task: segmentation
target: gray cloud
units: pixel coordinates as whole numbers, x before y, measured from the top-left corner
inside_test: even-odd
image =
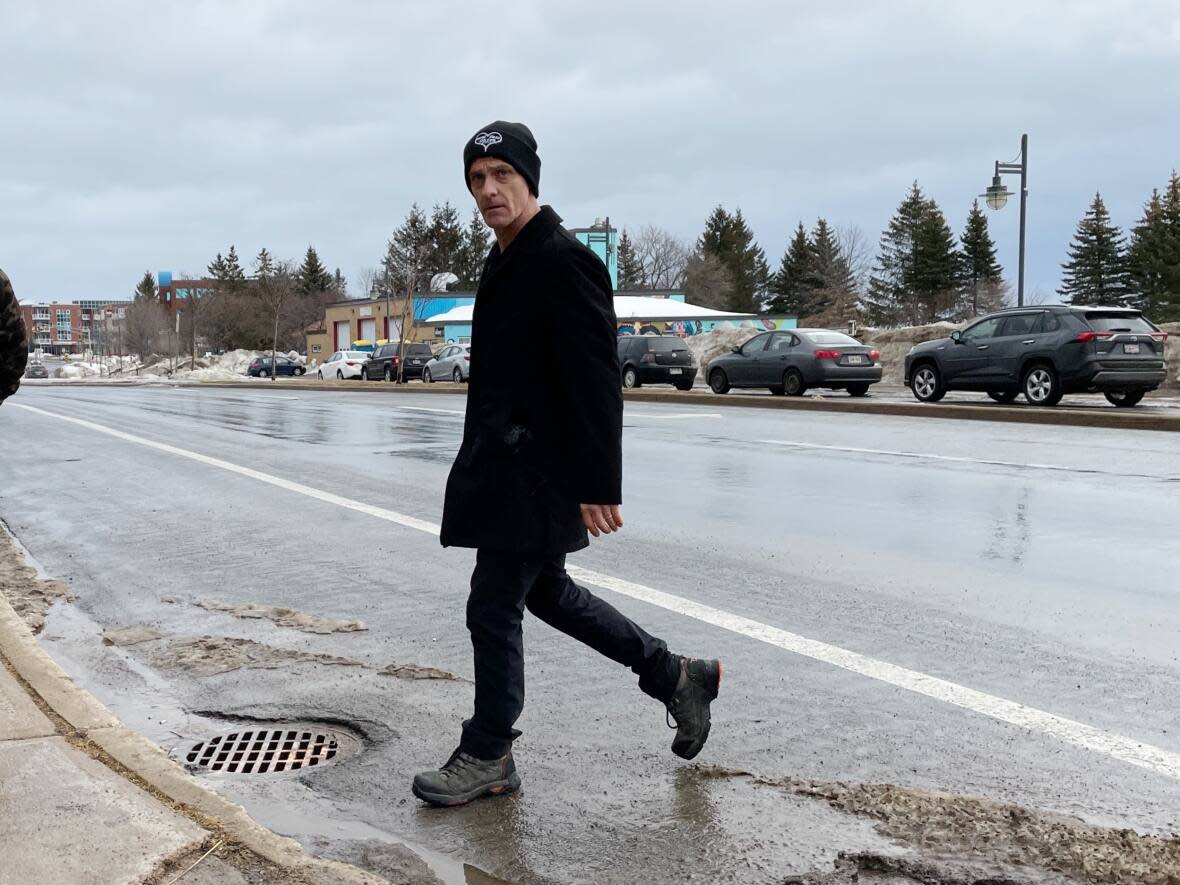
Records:
[[[460,167],[461,144],[476,127],[494,118],[524,119],[537,133],[543,159],[542,194],[574,225],[605,215],[625,225],[660,224],[691,240],[714,204],[742,207],[773,264],[796,222],[824,215],[837,225],[855,223],[874,241],[913,179],[940,202],[956,229],[990,177],[991,161],[1015,156],[1021,130],[1030,132],[1029,289],[1052,292],[1072,229],[1098,188],[1120,224],[1132,225],[1148,195],[1180,162],[1180,13],[1174,2],[860,2],[600,3],[312,2],[31,4],[0,0],[0,258],[25,300],[128,295],[144,268],[196,272],[232,242],[245,257],[264,245],[277,255],[297,258],[310,243],[354,281],[360,269],[374,264],[411,202],[468,204]],[[989,216],[1008,276],[1015,279],[1017,216],[1012,209]]]

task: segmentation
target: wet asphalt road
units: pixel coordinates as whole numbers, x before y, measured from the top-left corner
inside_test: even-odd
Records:
[[[445,760],[470,705],[470,656],[462,607],[473,553],[442,549],[432,535],[169,452],[154,450],[17,406],[78,418],[421,520],[438,522],[445,474],[460,438],[463,397],[184,388],[74,389],[26,388],[0,412],[0,514],[49,574],[68,581],[81,599],[54,611],[42,640],[63,666],[132,725],[169,748],[225,730],[228,718],[328,720],[348,724],[369,739],[362,755],[301,778],[211,778],[266,823],[326,853],[381,868],[379,846],[393,836],[421,848],[448,879],[461,880],[461,860],[506,879],[525,881],[676,881],[695,871],[701,881],[773,881],[823,864],[833,848],[874,846],[870,829],[745,782],[710,779],[671,755],[662,710],[638,692],[631,675],[535,621],[525,621],[529,696],[516,753],[525,784],[521,796],[448,813],[422,808],[407,792],[412,773]],[[1180,750],[1180,441],[1176,434],[651,404],[628,405],[625,436],[625,531],[571,558],[572,564],[1050,713],[1175,754]],[[679,651],[725,658],[726,674],[711,741],[698,761],[782,776],[903,785],[983,795],[1154,833],[1180,832],[1180,778],[931,698],[609,590],[602,595]],[[159,664],[168,637],[245,637],[270,646],[349,658],[367,667],[289,663],[204,675]],[[321,616],[364,619],[369,631],[316,636],[196,608],[197,599],[284,605]],[[164,633],[162,642],[118,650],[101,644],[102,629],[144,622]],[[393,663],[412,663],[455,672],[461,681],[405,681],[376,673]]]

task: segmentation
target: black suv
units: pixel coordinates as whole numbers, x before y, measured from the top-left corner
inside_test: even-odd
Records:
[[[997,402],[1010,403],[1022,392],[1029,404],[1052,406],[1068,393],[1102,392],[1114,406],[1132,407],[1165,380],[1164,346],[1167,336],[1135,309],[1051,305],[1033,308],[1010,309],[982,318],[947,338],[917,344],[905,358],[905,382],[919,401],[938,402],[948,390],[982,390]]]
[[[399,355],[399,343],[391,342],[377,347],[363,365],[361,371],[361,379],[366,380],[383,379],[387,381],[396,380],[398,375]],[[423,367],[434,355],[429,343],[405,343],[404,348],[404,369],[402,377],[407,381],[414,378],[422,379]]]
[[[692,388],[698,369],[684,340],[678,337],[640,336],[623,336],[618,339],[618,353],[621,371],[621,379],[623,388],[637,388],[646,383],[671,383],[678,389],[687,391]]]

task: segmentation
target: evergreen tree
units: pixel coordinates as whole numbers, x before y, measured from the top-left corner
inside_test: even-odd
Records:
[[[441,206],[437,205],[433,207],[428,236],[429,244],[426,256],[423,263],[428,276],[449,272],[459,276],[456,269],[463,260],[464,238],[465,233],[458,212],[448,201]]]
[[[229,288],[234,289],[240,289],[245,281],[245,275],[242,268],[234,245],[232,243],[228,253],[225,257],[223,264],[223,274],[222,281],[227,283]]]
[[[914,261],[915,232],[928,208],[927,201],[916,180],[896,211],[887,228],[881,235],[880,248],[871,276],[865,300],[869,322],[875,325],[895,325],[901,322],[910,299],[909,282]]]
[[[154,278],[149,271],[145,271],[144,276],[137,285],[135,291],[135,300],[145,300],[157,301],[157,291]]]
[[[972,317],[998,309],[1002,304],[1002,268],[996,258],[996,249],[989,232],[987,220],[976,199],[970,209],[965,227],[960,239],[963,267],[963,312]]]
[[[825,219],[819,218],[808,242],[809,260],[803,277],[804,299],[801,316],[810,317],[823,317],[830,320],[837,304],[844,305],[854,293],[853,274],[835,233]]]
[[[1167,193],[1162,197],[1155,189],[1145,209],[1143,217],[1133,230],[1126,256],[1126,263],[1129,281],[1136,304],[1155,322],[1167,322],[1180,320],[1180,180],[1174,172]]]
[[[803,316],[808,297],[805,282],[811,275],[812,249],[805,229],[801,221],[781,259],[779,269],[773,276],[770,283],[771,299],[767,307],[770,313],[789,315],[797,317]]]
[[[951,318],[957,314],[962,260],[957,250],[954,236],[942,212],[932,199],[925,203],[925,210],[914,232],[913,257],[911,271],[907,279],[908,307],[905,318],[912,324],[923,324]]]
[[[634,291],[646,288],[646,282],[642,265],[636,252],[634,244],[626,228],[624,228],[618,244],[618,288],[622,291]]]
[[[337,267],[334,272],[331,285],[331,292],[335,300],[342,300],[348,298],[347,287],[347,282],[340,268]]]
[[[305,254],[305,258],[296,275],[298,290],[304,297],[332,291],[332,277],[323,264],[313,246],[309,245]]]
[[[271,277],[277,272],[277,268],[274,259],[267,249],[262,247],[255,259],[254,266],[254,276],[258,279],[265,279]]]
[[[739,208],[731,215],[721,205],[714,209],[697,244],[697,252],[715,257],[727,268],[733,286],[728,308],[737,312],[757,312],[766,289],[769,270],[763,251],[757,244]]]
[[[392,296],[404,295],[408,290],[418,292],[425,289],[424,281],[430,279],[426,264],[431,248],[431,225],[424,213],[415,202],[411,208],[403,224],[396,229],[388,242],[386,253],[382,260],[382,295],[387,289]]]
[[[490,248],[490,233],[479,212],[475,208],[465,230],[462,245],[454,272],[460,279],[457,285],[460,289],[473,290],[478,287],[483,265]]]
[[[207,265],[207,272],[212,279],[218,281],[226,281],[227,267],[225,259],[219,251],[214,260]]]
[[[1063,282],[1058,291],[1067,303],[1111,306],[1124,306],[1129,300],[1130,294],[1126,269],[1123,233],[1111,220],[1100,194],[1096,194],[1088,210],[1079,223],[1069,250],[1069,260],[1063,266]]]

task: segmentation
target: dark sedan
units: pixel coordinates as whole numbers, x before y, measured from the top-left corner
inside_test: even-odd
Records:
[[[266,378],[273,374],[277,376],[302,376],[306,370],[304,365],[284,356],[277,356],[272,359],[269,355],[253,359],[246,371],[247,376]]]
[[[855,397],[865,396],[871,384],[881,381],[880,353],[843,333],[820,329],[793,329],[763,333],[710,362],[705,376],[713,393],[724,394],[732,388],[768,388],[774,395],[800,396],[809,388],[843,389]]]

